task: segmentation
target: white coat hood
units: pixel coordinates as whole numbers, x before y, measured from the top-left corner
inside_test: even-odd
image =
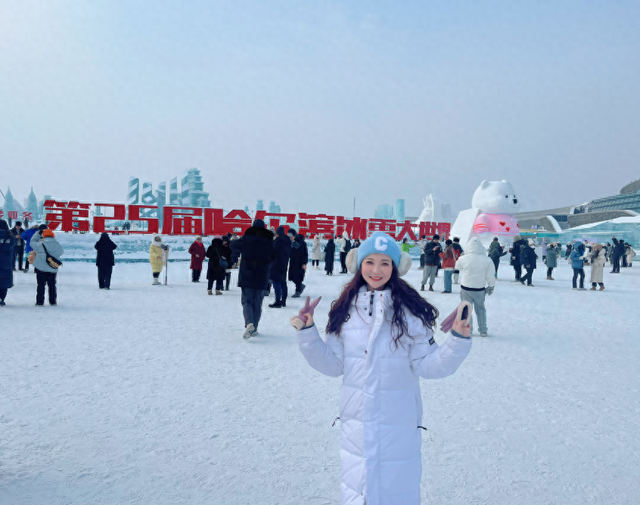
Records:
[[[473,237],[465,246],[464,253],[456,262],[455,269],[460,271],[461,276],[460,280],[461,286],[474,289],[481,289],[486,287],[487,285],[491,287],[495,286],[495,266],[493,262],[487,255],[486,250],[477,237]]]

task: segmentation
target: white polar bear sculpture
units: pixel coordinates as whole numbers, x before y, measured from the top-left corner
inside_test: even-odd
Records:
[[[464,246],[472,237],[477,236],[486,248],[494,237],[506,237],[511,238],[519,234],[519,226],[514,215],[520,208],[520,204],[512,185],[505,180],[501,181],[483,181],[474,193],[472,200],[472,209],[460,212],[451,230],[451,237],[460,237],[460,243]]]

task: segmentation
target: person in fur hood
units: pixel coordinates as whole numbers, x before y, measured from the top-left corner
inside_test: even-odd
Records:
[[[342,505],[387,504],[420,505],[422,468],[422,396],[420,390],[420,378],[438,379],[453,375],[470,352],[471,344],[468,320],[458,320],[454,324],[452,333],[440,347],[433,337],[438,310],[430,304],[409,284],[400,278],[411,268],[411,257],[402,251],[393,238],[381,232],[376,232],[348,254],[346,261],[349,271],[355,275],[344,287],[339,298],[332,302],[324,340],[313,320],[313,309],[319,300],[301,310],[299,315],[289,319],[295,328],[300,350],[309,365],[322,374],[332,377],[343,377],[340,398],[341,445],[340,456],[341,478],[341,501]]]
[[[160,285],[159,276],[167,259],[169,250],[168,246],[164,245],[162,241],[162,237],[159,235],[155,235],[149,249],[150,263],[152,269],[153,279],[152,285]]]
[[[458,259],[455,265],[455,269],[460,270],[461,274],[460,282],[461,286],[460,296],[462,301],[466,301],[472,304],[478,320],[478,328],[481,336],[486,337],[488,332],[486,315],[485,300],[486,295],[492,295],[496,283],[494,262],[488,257],[485,248],[477,237],[473,237],[465,247],[465,254]]]

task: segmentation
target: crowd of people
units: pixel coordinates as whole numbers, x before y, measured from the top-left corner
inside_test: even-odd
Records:
[[[360,240],[351,240],[347,231],[336,237],[331,235],[323,241],[318,234],[312,239],[310,255],[305,237],[291,227],[287,232],[283,226],[269,230],[258,218],[242,237],[232,233],[212,237],[211,244],[206,246],[201,235],[189,246],[191,278],[192,283],[199,283],[206,262],[207,295],[221,295],[230,289],[232,271],[237,271],[245,324],[244,339],[257,334],[262,312],[263,299],[273,291],[276,299],[267,306],[274,309],[286,307],[289,296],[288,282],[293,284],[292,298],[299,298],[307,288],[304,282],[308,268],[319,270],[323,261],[325,275],[332,276],[337,253],[342,274],[348,273],[347,260],[350,251],[360,247]],[[572,287],[577,290],[587,290],[585,267],[589,267],[591,291],[604,291],[604,269],[607,262],[611,264],[611,274],[620,273],[621,268],[631,267],[636,253],[628,243],[614,237],[605,244],[579,240],[567,244],[565,250],[560,242],[547,242],[546,238],[538,245],[535,240],[516,236],[509,248],[494,237],[487,251],[478,239],[471,239],[463,249],[457,237],[443,241],[437,234],[429,239],[425,236],[411,244],[406,237],[399,246],[402,253],[408,253],[417,246],[421,252],[419,269],[423,270],[420,290],[433,292],[440,269],[444,274],[444,294],[453,294],[453,285],[460,283],[461,300],[469,302],[475,309],[480,335],[487,336],[485,297],[492,294],[495,287],[501,258],[509,253],[515,281],[533,288],[533,276],[540,260],[546,268],[546,280],[555,281],[553,274],[563,256],[573,268]],[[57,305],[57,272],[64,250],[55,238],[55,233],[44,224],[24,230],[20,221],[11,230],[5,221],[0,220],[0,306],[5,304],[8,289],[13,287],[13,271],[27,272],[33,264],[37,280],[36,305],[44,305],[46,291],[50,305]],[[108,233],[102,233],[95,245],[99,288],[109,290],[117,246]],[[153,285],[161,285],[160,276],[167,263],[170,250],[160,235],[155,235],[148,249]]]

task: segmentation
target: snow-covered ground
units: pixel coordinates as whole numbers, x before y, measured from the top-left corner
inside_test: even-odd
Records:
[[[19,273],[0,314],[0,501],[3,505],[122,504],[159,505],[240,504],[339,504],[339,424],[331,425],[338,412],[339,379],[326,378],[308,367],[298,350],[295,335],[287,320],[304,302],[289,298],[287,309],[265,309],[259,336],[244,342],[239,288],[218,296],[206,296],[206,284],[189,283],[188,263],[170,264],[170,287],[152,287],[150,270],[147,264],[117,264],[111,291],[98,290],[95,265],[69,261],[59,275],[59,306],[35,307],[35,275]],[[620,275],[605,274],[605,292],[572,291],[569,266],[563,261],[550,282],[541,267],[535,272],[533,289],[509,282],[513,273],[503,262],[495,294],[487,299],[490,338],[475,338],[470,356],[454,377],[421,383],[425,405],[422,494],[424,504],[636,504],[640,498],[640,360],[638,294],[640,268],[623,269]],[[307,282],[309,296],[324,296],[315,317],[321,327],[325,326],[329,304],[348,277],[310,270]],[[428,298],[445,316],[457,305],[459,285],[451,296],[442,294],[442,274]],[[416,263],[406,279],[419,287],[421,275]]]

